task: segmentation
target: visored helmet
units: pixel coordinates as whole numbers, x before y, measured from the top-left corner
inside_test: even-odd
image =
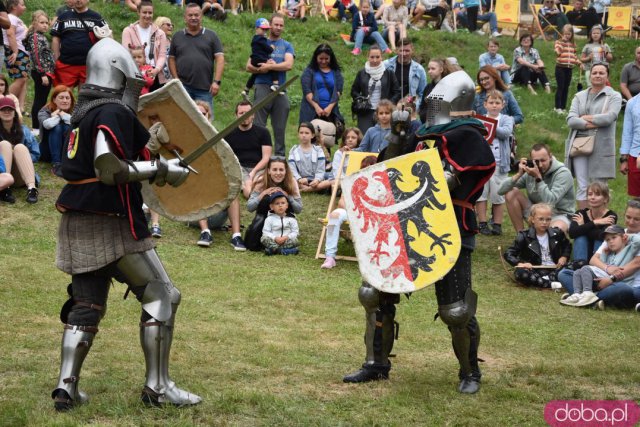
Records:
[[[427,97],[427,108],[426,121],[428,126],[450,123],[452,117],[471,115],[473,103],[475,96],[475,84],[469,75],[463,71],[456,71],[442,78]]]

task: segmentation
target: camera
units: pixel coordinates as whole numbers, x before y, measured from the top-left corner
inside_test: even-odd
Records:
[[[530,168],[539,167],[539,160],[536,160],[534,166],[534,161],[531,159],[527,159],[526,164],[527,167]]]

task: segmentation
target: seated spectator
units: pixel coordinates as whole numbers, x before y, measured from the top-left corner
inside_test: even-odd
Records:
[[[382,36],[378,31],[378,24],[374,14],[371,10],[371,6],[369,0],[362,0],[359,12],[353,15],[352,26],[352,30],[350,40],[355,43],[354,48],[351,53],[358,56],[361,52],[362,44],[366,42],[370,44],[377,44],[383,53],[392,53],[391,49],[389,49]]]
[[[600,23],[600,19],[593,8],[587,9],[584,6],[584,0],[574,0],[574,9],[566,13],[566,16],[570,24],[574,25],[574,30],[581,31],[575,28],[576,26],[581,27],[586,27],[587,33],[589,33],[592,27]]]
[[[401,39],[405,39],[407,35],[408,15],[408,10],[404,3],[404,0],[392,0],[392,4],[385,8],[382,15],[382,19],[384,26],[383,37],[387,39],[391,50],[396,50],[396,40]]]
[[[41,153],[40,160],[46,162],[51,162],[52,166],[52,173],[59,176],[63,150],[65,148],[70,128],[71,114],[75,105],[75,100],[71,89],[63,85],[58,85],[54,89],[49,102],[38,112],[38,116],[40,123],[40,149]]]
[[[9,203],[11,204],[15,203],[15,198],[8,189],[14,183],[14,179],[12,175],[8,173],[2,155],[0,155],[0,201]]]
[[[568,262],[571,252],[571,244],[562,230],[551,226],[552,220],[552,207],[545,203],[538,203],[530,207],[529,223],[531,228],[518,232],[513,244],[508,248],[504,255],[506,261],[515,268],[514,274],[517,281],[526,287],[553,288],[560,287],[559,283],[552,286],[552,282],[556,282],[558,273]]]
[[[546,28],[551,25],[555,26],[556,30],[559,31],[566,25],[570,23],[569,22],[566,16],[556,5],[554,0],[544,0],[543,5],[540,9],[538,13],[538,18],[543,29],[543,31],[546,31]],[[555,30],[553,35],[557,37],[557,33]]]
[[[284,157],[278,156],[272,156],[269,161],[266,167],[266,172],[261,179],[255,181],[251,194],[247,203],[247,208],[249,212],[257,211],[251,225],[246,229],[244,240],[247,249],[254,251],[259,251],[263,249],[260,239],[261,239],[263,226],[269,210],[269,196],[276,192],[282,192],[288,197],[288,210],[292,213],[301,213],[303,205],[298,186]]]
[[[490,38],[487,44],[487,51],[479,56],[479,64],[480,68],[488,65],[491,66],[498,71],[502,80],[507,87],[511,84],[511,80],[509,72],[510,68],[502,55],[498,53],[499,47],[499,41],[495,38]]]
[[[605,228],[603,235],[609,251],[601,254],[596,253],[593,257],[591,265],[587,265],[575,271],[573,275],[573,292],[571,295],[565,294],[560,302],[561,304],[579,307],[586,306],[596,303],[599,299],[593,291],[595,285],[603,278],[610,278],[609,273],[596,265],[603,262],[607,267],[622,267],[633,259],[640,248],[640,235],[626,235],[624,230],[621,226],[615,225],[611,225]],[[620,281],[629,284],[633,282],[633,277],[629,276]]]
[[[279,13],[292,19],[299,19],[303,22],[306,22],[307,19],[305,15],[306,11],[306,6],[304,1],[300,0],[285,0],[284,7],[278,11]]]
[[[490,11],[485,11],[483,7],[482,13],[476,15],[476,21],[485,22],[489,22],[490,27],[491,37],[495,38],[502,36],[498,30],[497,21],[497,17],[495,13]],[[463,3],[459,9],[456,15],[460,26],[465,26],[469,29],[468,13],[466,8]],[[481,30],[473,30],[480,35],[484,35],[484,32]]]
[[[333,156],[332,163],[332,174],[334,178],[337,178],[337,174],[345,154],[345,152],[356,149],[363,139],[363,134],[356,126],[345,130],[342,137],[342,141],[339,146],[339,148]],[[342,176],[345,172],[348,164],[348,159],[346,159],[343,165]]]
[[[600,278],[595,288],[599,300],[596,304],[596,308],[602,309],[606,307],[625,308],[634,308],[639,309],[640,297],[640,275],[638,271],[640,267],[640,253],[636,253],[632,260],[621,266],[606,265],[602,260],[608,248],[607,243],[604,241],[596,253],[599,257],[593,256],[590,263],[606,272],[608,277]],[[640,233],[640,201],[634,199],[628,201],[624,215],[627,235]],[[569,295],[574,293],[573,282],[574,271],[569,269],[563,269],[557,277]],[[629,284],[622,281],[629,277],[633,277],[633,281]]]
[[[475,96],[473,105],[473,109],[477,114],[486,115],[487,111],[484,105],[487,93],[493,90],[497,90],[503,93],[505,103],[504,107],[501,113],[513,117],[514,124],[519,124],[523,122],[524,116],[520,108],[518,103],[513,94],[507,87],[500,77],[496,69],[491,66],[484,66],[477,72],[477,82],[480,89]]]
[[[269,206],[270,210],[264,224],[260,241],[265,248],[265,254],[270,255],[274,255],[278,254],[285,255],[293,255],[298,254],[299,250],[298,248],[299,244],[298,240],[299,228],[296,218],[293,214],[288,214],[288,200],[286,195],[281,192],[274,192],[269,197]]]
[[[519,46],[514,49],[512,67],[511,71],[513,76],[512,81],[514,83],[526,85],[532,94],[537,94],[533,86],[538,80],[544,87],[547,93],[551,93],[550,84],[544,70],[545,66],[537,49],[533,48],[533,37],[529,34],[524,33],[519,40]]]
[[[384,99],[379,102],[375,112],[375,120],[376,124],[368,129],[364,135],[363,139],[356,151],[380,153],[385,148],[386,148],[389,142],[386,137],[388,136],[391,131],[391,117],[395,107],[391,101]]]
[[[6,171],[12,175],[16,186],[27,186],[26,202],[33,204],[38,202],[38,191],[36,187],[39,182],[39,178],[35,172],[34,163],[38,161],[40,154],[38,142],[26,125],[21,124],[17,112],[17,105],[13,98],[7,96],[0,98],[0,152],[6,167]],[[12,195],[11,190],[7,188],[5,192],[5,200]]]
[[[434,17],[439,17],[435,26],[437,30],[443,29],[449,32],[453,31],[446,19],[446,15],[448,8],[447,2],[443,0],[417,0],[411,19],[411,23],[414,25],[424,22],[422,18],[424,14]]]
[[[292,173],[299,186],[301,192],[319,192],[330,188],[333,182],[325,170],[326,157],[321,147],[316,142],[316,132],[312,124],[303,121],[298,128],[298,132],[299,144],[293,146],[290,151],[288,161]]]
[[[569,237],[574,240],[573,247],[573,261],[579,261],[588,262],[602,243],[604,229],[611,225],[616,224],[618,219],[617,214],[609,209],[608,206],[610,200],[608,184],[601,182],[593,182],[588,186],[587,195],[588,207],[577,211],[573,216],[569,229]]]
[[[353,1],[354,0],[336,0],[332,8],[338,8],[338,17],[343,24],[347,22],[347,18],[346,13],[347,9],[353,17],[358,11],[357,7]]]
[[[572,215],[575,203],[573,184],[573,178],[568,168],[564,164],[553,157],[549,147],[545,144],[539,143],[533,146],[530,153],[530,159],[521,158],[518,172],[512,177],[503,182],[498,193],[506,196],[506,203],[510,218],[516,232],[522,231],[524,227],[523,219],[527,216],[532,204],[547,203],[553,208],[554,212],[550,226],[558,228],[564,232],[568,230],[570,223],[568,215]],[[523,194],[519,189],[526,189],[527,195]]]
[[[475,208],[479,224],[479,233],[486,235],[501,235],[505,200],[503,196],[497,193],[503,181],[507,180],[510,169],[510,160],[511,142],[514,130],[514,121],[512,117],[501,113],[504,107],[504,95],[499,91],[495,90],[488,93],[485,100],[485,108],[489,117],[497,120],[496,134],[492,142],[492,149],[496,163],[496,168],[490,180],[485,185],[481,197],[477,200]],[[488,200],[492,206],[492,214],[491,223],[487,222],[487,211]]]
[[[624,65],[621,73],[620,84],[620,91],[625,100],[629,100],[640,92],[640,47],[635,48],[635,60]]]

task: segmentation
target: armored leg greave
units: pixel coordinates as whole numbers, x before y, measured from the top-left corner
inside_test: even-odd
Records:
[[[62,340],[61,361],[59,378],[56,388],[52,393],[52,397],[54,400],[54,406],[57,411],[65,411],[70,409],[76,404],[85,403],[88,399],[87,395],[82,392],[78,389],[78,384],[80,376],[80,370],[92,344],[94,337],[98,330],[96,327],[86,326],[77,326],[65,325]]]
[[[363,382],[388,378],[388,373],[391,367],[389,356],[393,347],[396,329],[394,321],[395,315],[395,304],[399,301],[399,296],[380,292],[364,281],[359,292],[359,299],[365,310],[366,327],[364,339],[366,350],[366,359],[360,370],[343,378],[344,382]]]
[[[175,384],[171,379],[168,371],[169,357],[173,336],[173,331],[175,316],[181,298],[178,289],[174,287],[154,250],[133,254],[123,257],[118,264],[118,268],[137,297],[141,301],[143,310],[141,318],[140,333],[140,339],[145,357],[146,367],[146,380],[142,395],[143,402],[154,405],[169,403],[179,406],[197,404],[202,400],[199,396],[180,389]]]

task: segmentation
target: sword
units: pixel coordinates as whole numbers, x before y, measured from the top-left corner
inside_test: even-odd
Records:
[[[180,160],[179,164],[183,167],[192,169],[188,166],[192,163],[240,125],[245,119],[247,117],[253,114],[275,99],[283,91],[289,87],[299,76],[294,76],[276,91],[271,93],[262,99],[243,115],[237,118],[231,123],[216,135],[201,145],[188,155],[182,158],[178,156]]]

